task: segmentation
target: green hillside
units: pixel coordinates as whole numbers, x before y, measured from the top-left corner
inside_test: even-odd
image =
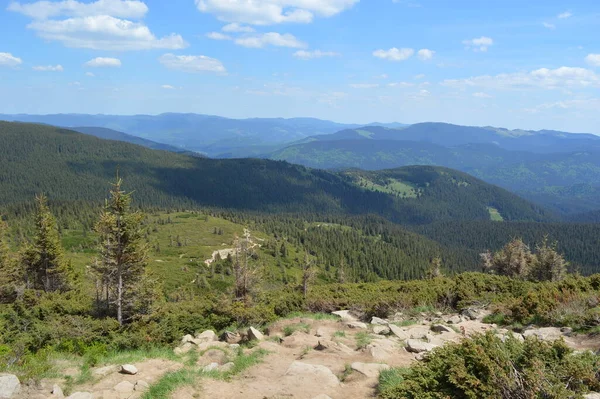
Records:
[[[396,222],[425,223],[433,220],[462,219],[489,219],[487,207],[492,206],[500,211],[505,220],[551,220],[546,212],[498,188],[474,179],[468,180],[479,189],[453,192],[449,197],[438,191],[431,191],[438,202],[418,199],[405,199],[392,193],[375,191],[358,185],[358,181],[347,175],[315,170],[278,161],[248,159],[234,160],[217,160],[196,158],[164,151],[155,151],[126,143],[102,140],[63,129],[40,125],[0,122],[0,204],[28,202],[36,193],[45,192],[53,201],[96,201],[105,196],[106,186],[118,170],[128,183],[128,187],[136,192],[136,201],[142,206],[189,207],[201,206],[275,212],[300,212],[354,214],[375,213]],[[478,201],[478,197],[464,198],[480,191],[490,193],[475,206],[463,207],[460,202],[472,204]],[[491,202],[490,197],[502,198],[500,203]],[[424,176],[431,174],[430,169],[424,168]]]

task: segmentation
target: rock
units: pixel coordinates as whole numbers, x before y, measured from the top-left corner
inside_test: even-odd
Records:
[[[202,333],[197,335],[196,336],[194,341],[197,345],[199,340],[200,341],[199,343],[207,342],[218,341],[218,338],[215,332],[211,330],[207,330]]]
[[[149,385],[146,381],[140,380],[138,381],[137,381],[135,385],[134,390],[138,392],[143,392],[147,391],[150,387]]]
[[[209,349],[199,358],[197,364],[200,366],[204,366],[208,365],[212,363],[216,363],[220,365],[226,363],[227,355],[222,350],[214,349]]]
[[[439,312],[435,312],[434,315],[435,317],[440,318],[443,316],[443,313],[438,311]]]
[[[328,336],[327,331],[326,329],[322,327],[318,327],[315,334],[316,337],[326,337]]]
[[[138,372],[137,368],[133,365],[129,364],[126,364],[121,366],[120,371],[121,374],[132,375],[136,375]]]
[[[393,334],[397,337],[402,340],[405,340],[411,337],[403,330],[399,327],[393,324],[389,324],[389,326],[388,326],[392,333]]]
[[[357,321],[352,321],[354,322],[349,322],[345,325],[348,325],[346,326],[352,329],[366,329],[369,327],[365,323]]]
[[[333,399],[329,396],[324,394],[321,394],[317,396],[312,399]]]
[[[232,370],[234,368],[235,364],[233,362],[229,362],[219,367],[219,371],[222,372],[228,372]]]
[[[92,393],[86,392],[76,392],[66,398],[67,399],[93,399],[93,397]]]
[[[118,372],[118,367],[113,365],[109,365],[111,366],[107,366],[99,368],[93,370],[92,373],[95,377],[104,377],[114,372]]]
[[[438,333],[451,332],[455,332],[451,328],[441,324],[435,324],[431,326],[431,330]]]
[[[0,398],[5,399],[9,399],[15,397],[20,391],[21,385],[19,379],[14,375],[10,374],[0,373]]]
[[[461,317],[457,315],[454,315],[445,320],[449,324],[458,324],[462,322],[463,321]]]
[[[221,341],[227,342],[229,344],[238,344],[241,340],[242,339],[240,335],[240,334],[233,332],[226,331],[220,336]]]
[[[329,343],[325,342],[324,344],[319,341],[318,340],[318,344],[313,348],[318,351],[323,351],[328,349],[329,345]]]
[[[63,391],[59,385],[55,384],[54,383],[51,393],[53,398],[62,399],[64,398],[64,394]]]
[[[358,319],[349,312],[351,311],[345,310],[341,310],[339,311],[335,311],[331,313],[334,315],[339,316],[342,320],[343,321],[357,321]]]
[[[356,371],[364,375],[369,378],[377,378],[382,370],[386,370],[390,368],[390,366],[386,364],[374,363],[365,363],[355,362],[351,364],[352,370]]]
[[[583,396],[584,399],[600,399],[600,393],[591,392]]]
[[[189,335],[185,335],[181,340],[181,344],[179,345],[183,345],[189,342],[189,343],[193,343],[194,342],[194,338],[193,336],[188,334]]]
[[[512,337],[519,341],[523,342],[524,340],[524,336],[518,333],[508,332],[504,334],[496,334],[496,338],[497,337],[504,343],[512,334]]]
[[[573,329],[570,327],[563,327],[559,330],[566,336],[570,336],[573,332]]]
[[[340,383],[338,379],[329,368],[321,365],[315,365],[294,361],[289,367],[285,374],[286,377],[293,377],[297,385],[303,385],[307,384],[316,385],[326,388],[331,388],[338,387]]]
[[[373,327],[373,331],[375,334],[382,335],[386,335],[390,334],[391,331],[389,327],[387,326],[377,325]]]
[[[239,350],[240,346],[239,344],[230,344],[229,347],[231,350],[235,351]]]
[[[135,385],[132,383],[128,381],[122,381],[113,388],[115,392],[124,393],[129,393],[134,391]]]
[[[429,352],[439,346],[426,342],[414,339],[408,339],[406,342],[406,348],[408,352],[416,353]]]
[[[381,325],[386,326],[390,323],[389,322],[383,319],[377,317],[373,317],[371,321],[371,324],[376,325]]]
[[[204,372],[208,372],[216,370],[219,368],[219,364],[215,362],[206,366],[201,370]]]
[[[470,308],[466,308],[461,311],[461,315],[466,317],[471,320],[475,320],[478,319],[479,315],[480,315],[478,311],[474,309]]]
[[[263,334],[258,330],[253,327],[250,327],[247,332],[248,338],[250,340],[255,340],[262,341],[264,338]]]
[[[532,329],[526,330],[523,334],[525,338],[534,336],[541,340],[546,341],[554,341],[560,339],[563,335],[559,328],[553,327],[543,327],[545,328]]]

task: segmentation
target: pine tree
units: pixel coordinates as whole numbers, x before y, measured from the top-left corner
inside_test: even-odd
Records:
[[[18,263],[11,252],[5,239],[7,227],[5,223],[0,219],[0,303],[9,303],[15,301],[17,294],[17,287],[22,284],[22,277],[18,267]]]
[[[520,239],[513,239],[499,251],[492,255],[488,252],[482,254],[483,268],[487,271],[506,276],[512,277],[525,278],[529,275],[534,258],[529,247]]]
[[[118,176],[110,192],[110,196],[96,226],[96,230],[100,236],[99,258],[93,263],[92,268],[97,275],[101,293],[97,295],[99,303],[104,302],[107,313],[111,314],[111,305],[116,305],[116,317],[120,325],[131,319],[136,310],[136,306],[143,302],[145,307],[148,307],[143,297],[145,292],[141,287],[145,279],[145,269],[147,262],[147,249],[142,240],[143,234],[141,224],[144,217],[142,213],[131,210],[131,195],[121,190],[122,180]]]
[[[568,263],[560,253],[556,249],[557,244],[555,243],[549,244],[547,235],[541,243],[536,246],[536,252],[531,269],[530,278],[537,281],[558,281],[563,280],[567,272]]]
[[[36,233],[33,244],[29,245],[23,250],[22,261],[25,271],[26,287],[31,289],[42,290],[46,292],[65,291],[70,288],[69,280],[73,279],[73,273],[71,265],[65,258],[63,249],[61,244],[56,220],[48,208],[46,196],[40,195],[36,197],[36,208],[35,225]]]
[[[442,270],[442,260],[440,257],[436,257],[431,260],[429,269],[427,272],[427,278],[432,279],[438,278],[443,276]]]
[[[306,300],[307,296],[309,287],[316,275],[316,271],[314,266],[314,262],[309,258],[308,252],[306,252],[303,266],[302,289],[303,295]]]
[[[250,239],[250,232],[248,229],[244,229],[244,238],[240,239],[236,237],[234,244],[235,250],[235,256],[233,264],[233,272],[235,281],[234,294],[236,300],[242,300],[247,303],[253,290],[255,287],[258,277],[259,269],[249,263],[249,256],[251,240]]]

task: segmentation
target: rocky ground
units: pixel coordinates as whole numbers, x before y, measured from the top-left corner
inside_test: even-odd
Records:
[[[252,328],[240,334],[230,333],[218,338],[213,332],[207,331],[194,337],[190,335],[184,337],[174,352],[179,360],[151,359],[131,365],[108,365],[92,370],[92,379],[75,387],[68,399],[139,399],[166,374],[179,370],[187,370],[200,377],[195,384],[181,386],[171,394],[171,398],[182,399],[222,398],[269,399],[291,398],[306,399],[342,398],[347,399],[375,397],[379,372],[390,367],[407,366],[418,360],[426,353],[448,342],[457,342],[474,333],[494,330],[501,338],[513,334],[518,340],[531,335],[543,340],[564,339],[567,344],[577,350],[600,350],[600,338],[573,334],[569,329],[549,328],[528,328],[521,335],[481,321],[486,312],[469,310],[460,315],[422,314],[410,319],[399,313],[388,320],[373,318],[366,324],[348,311],[334,312],[335,317],[299,317],[278,321],[264,333]],[[0,398],[27,398],[38,399],[65,398],[61,386],[65,379],[43,380],[37,384],[21,384],[15,392],[2,396],[3,389],[7,392],[16,385],[14,378],[0,375]],[[247,368],[242,367],[243,361],[241,353],[248,359],[255,357],[261,361]],[[253,344],[245,346],[242,353],[239,343],[250,339]],[[590,394],[588,399],[600,398],[599,394]]]

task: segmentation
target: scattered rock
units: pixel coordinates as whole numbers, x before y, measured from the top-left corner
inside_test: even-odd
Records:
[[[408,352],[416,353],[429,352],[439,346],[426,342],[420,340],[412,339],[408,339],[406,342],[406,348]]]
[[[435,317],[440,318],[443,316],[443,313],[438,311],[439,312],[436,312],[434,313]]]
[[[215,332],[211,330],[207,330],[202,333],[197,335],[196,335],[195,339],[193,342],[197,344],[199,340],[201,342],[199,343],[206,342],[216,341],[219,339],[218,338]]]
[[[92,373],[95,377],[104,377],[118,370],[117,366],[112,365],[99,368],[93,370]]]
[[[318,327],[315,334],[316,337],[326,337],[328,335],[326,329],[325,329],[322,327]]]
[[[293,377],[298,385],[310,384],[313,385],[318,385],[324,388],[332,388],[336,387],[340,384],[338,379],[329,368],[321,365],[315,365],[294,361],[289,367],[285,374],[286,377]]]
[[[63,391],[59,385],[55,384],[54,383],[51,393],[53,396],[53,398],[62,399],[64,398],[64,394]]]
[[[461,315],[466,317],[471,320],[476,320],[479,318],[480,314],[478,311],[472,308],[466,308],[461,311]]]
[[[120,371],[121,374],[132,375],[136,375],[138,372],[137,368],[133,365],[129,364],[126,364],[121,366]]]
[[[251,340],[255,340],[262,341],[264,338],[263,334],[258,330],[253,327],[250,327],[247,332],[248,339]]]
[[[343,321],[357,321],[358,319],[349,312],[351,311],[345,310],[341,310],[339,311],[335,311],[331,313],[334,315],[339,316],[342,320]]]
[[[449,324],[459,324],[463,321],[461,317],[457,315],[454,315],[450,317],[445,321]]]
[[[233,362],[229,362],[219,367],[219,371],[224,372],[228,372],[232,370],[234,368],[235,364]]]
[[[198,360],[197,364],[200,366],[204,366],[208,365],[212,363],[216,363],[220,365],[226,363],[227,355],[222,350],[214,349],[208,349]]]
[[[573,332],[573,329],[570,327],[563,327],[559,330],[566,336],[570,336]]]
[[[389,326],[388,326],[392,333],[393,334],[397,337],[402,340],[405,340],[411,337],[401,328],[393,324],[389,324]]]
[[[124,393],[129,393],[134,391],[135,385],[132,383],[128,381],[122,381],[113,388],[115,392]]]
[[[181,345],[183,345],[187,343],[194,343],[194,337],[192,335],[188,334],[189,335],[185,335],[181,340]]]
[[[369,327],[365,323],[357,321],[347,322],[347,327],[354,329],[366,329]]]
[[[435,324],[431,326],[431,330],[438,333],[450,332],[454,332],[451,328],[441,324]]]
[[[377,317],[373,317],[371,321],[371,324],[376,325],[381,325],[386,326],[390,323],[388,321]]]
[[[134,390],[138,392],[143,392],[147,391],[150,387],[149,385],[146,381],[140,380],[138,381],[137,381],[135,385]]]
[[[230,344],[229,347],[231,350],[236,351],[240,348],[240,345],[238,344]]]
[[[221,341],[227,342],[229,344],[238,344],[242,339],[241,335],[235,332],[232,332],[226,331],[220,337]]]
[[[390,334],[391,331],[389,327],[387,326],[377,325],[373,327],[373,331],[375,334],[382,335],[386,335]]]
[[[374,363],[364,363],[356,362],[351,364],[352,370],[356,371],[364,375],[369,378],[377,378],[382,370],[386,370],[390,368],[390,366],[386,364]]]
[[[0,398],[4,399],[8,399],[12,398],[18,394],[20,390],[21,386],[19,379],[15,375],[2,373],[0,376]]]
[[[219,366],[219,364],[215,362],[206,366],[201,370],[204,372],[208,372],[216,370],[218,370]]]
[[[320,340],[317,345],[313,348],[318,351],[323,351],[329,348],[327,343],[323,344],[322,344]]]
[[[93,399],[93,397],[92,393],[86,392],[76,392],[66,398],[67,399]]]
[[[534,336],[541,340],[546,341],[554,341],[560,339],[563,335],[560,329],[555,327],[543,327],[545,328],[532,329],[526,330],[523,334],[525,338],[529,337]]]
[[[600,399],[600,393],[591,392],[583,396],[584,398],[585,399]]]
[[[523,342],[524,340],[524,338],[522,334],[512,332],[508,332],[504,334],[496,334],[496,335],[502,342],[506,342],[506,341],[512,334],[512,337],[519,341]]]

